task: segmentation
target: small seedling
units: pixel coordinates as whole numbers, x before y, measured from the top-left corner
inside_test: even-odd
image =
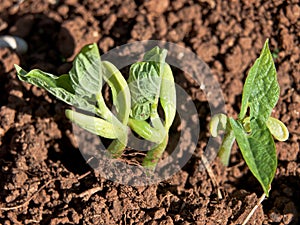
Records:
[[[273,137],[280,141],[284,141],[288,139],[289,133],[285,125],[280,121],[270,116],[273,109],[277,103],[279,96],[279,85],[277,81],[276,69],[269,49],[267,40],[264,45],[259,58],[255,62],[250,70],[245,82],[242,96],[241,109],[237,120],[230,118],[223,114],[217,114],[212,117],[210,124],[210,131],[213,137],[217,136],[220,130],[226,131],[218,154],[223,164],[228,165],[230,153],[234,142],[236,140],[244,159],[250,170],[260,183],[267,197],[271,187],[271,183],[275,175],[277,164],[277,159],[275,145]],[[249,111],[249,116],[246,115]]]
[[[45,89],[54,96],[68,104],[77,108],[94,114],[94,116],[77,112],[73,110],[67,109],[65,114],[71,121],[90,132],[105,138],[112,139],[111,143],[108,147],[108,151],[112,157],[117,158],[121,156],[128,142],[128,126],[142,138],[155,143],[155,147],[148,151],[142,164],[145,168],[154,170],[160,158],[168,143],[169,129],[173,122],[176,111],[176,98],[174,78],[170,67],[165,61],[167,50],[156,47],[145,54],[142,62],[137,62],[130,66],[128,83],[124,78],[118,69],[111,63],[107,61],[101,61],[99,51],[96,44],[92,44],[84,47],[74,60],[72,69],[66,74],[59,76],[54,75],[35,69],[27,72],[17,65],[15,65],[19,79]],[[116,110],[116,114],[110,109],[106,105],[102,92],[102,87],[104,81],[109,85],[112,95],[113,106]],[[163,123],[158,114],[158,107],[159,101],[164,112],[165,121]]]

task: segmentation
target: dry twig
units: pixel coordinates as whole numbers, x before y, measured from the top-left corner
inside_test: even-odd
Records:
[[[56,177],[56,179],[52,179],[47,182],[43,185],[30,197],[24,202],[18,205],[10,207],[0,207],[0,210],[4,210],[5,211],[9,210],[13,210],[21,208],[29,204],[30,201],[41,191],[48,185],[52,182],[59,179],[57,179]]]
[[[248,215],[242,224],[242,225],[246,225],[247,223],[253,215],[259,206],[265,198],[266,197],[265,192],[259,199],[255,206],[253,208]]]
[[[208,174],[212,181],[214,187],[216,188],[218,197],[219,200],[223,199],[223,197],[219,187],[219,185],[214,174],[210,165],[205,155],[204,154],[201,156],[201,160],[204,166],[205,167]]]

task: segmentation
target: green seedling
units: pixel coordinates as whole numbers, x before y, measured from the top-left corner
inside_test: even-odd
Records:
[[[267,197],[271,187],[271,183],[275,175],[277,164],[277,159],[275,145],[273,137],[280,141],[284,141],[288,139],[289,133],[285,125],[280,121],[270,116],[273,109],[277,103],[279,96],[279,86],[277,79],[276,71],[270,50],[269,49],[267,40],[264,45],[259,58],[255,62],[250,70],[245,82],[242,96],[241,109],[237,120],[230,118],[223,114],[217,114],[213,116],[210,122],[210,131],[213,137],[216,137],[221,129],[225,132],[221,146],[218,154],[223,164],[228,165],[230,153],[234,142],[236,140],[244,159],[250,170],[260,183]],[[249,116],[246,115],[249,111]]]
[[[176,98],[174,78],[170,67],[165,61],[167,50],[156,47],[145,54],[142,62],[137,62],[131,65],[128,81],[126,81],[118,69],[110,62],[101,60],[98,48],[96,44],[92,44],[84,47],[74,60],[72,69],[66,74],[58,76],[54,75],[35,69],[27,72],[17,65],[15,65],[19,79],[37,86],[46,90],[57,98],[74,107],[89,112],[86,114],[80,113],[73,110],[67,109],[65,113],[67,118],[76,124],[90,132],[105,138],[112,139],[111,143],[108,147],[109,154],[114,158],[120,157],[127,145],[129,128],[143,138],[154,143],[154,147],[148,151],[143,162],[143,166],[148,169],[154,170],[161,156],[167,145],[169,129],[173,122],[176,111]],[[107,107],[102,94],[103,81],[107,83],[111,89],[113,106],[116,110],[115,114]],[[158,115],[158,107],[159,101],[164,112],[165,120],[164,123]],[[87,115],[93,113],[95,116]]]

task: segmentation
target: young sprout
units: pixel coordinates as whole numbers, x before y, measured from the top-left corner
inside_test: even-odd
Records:
[[[148,152],[143,162],[143,166],[148,169],[154,170],[160,158],[168,143],[168,135],[169,129],[174,119],[176,111],[176,97],[174,79],[170,66],[165,61],[167,51],[158,47],[154,48],[145,54],[142,62],[135,63],[131,66],[128,84],[118,69],[111,63],[107,61],[101,61],[99,51],[96,44],[92,44],[84,47],[74,60],[72,69],[66,74],[58,76],[35,69],[27,72],[17,65],[15,65],[19,79],[37,86],[46,90],[57,98],[74,107],[94,114],[96,116],[92,116],[67,109],[65,113],[67,118],[76,124],[90,132],[105,138],[113,139],[111,143],[108,147],[108,151],[112,157],[117,158],[121,156],[128,142],[128,126],[135,132],[143,138],[149,141],[156,143],[156,146]],[[103,82],[107,83],[111,89],[112,94],[113,106],[116,110],[116,115],[108,108],[102,95],[102,90]],[[160,101],[165,117],[164,123],[159,116],[158,111],[158,104]]]
[[[217,137],[219,130],[224,130],[225,134],[218,154],[223,164],[228,165],[231,149],[234,142],[236,140],[244,159],[250,170],[260,183],[267,197],[276,171],[277,159],[275,145],[272,136],[280,141],[284,141],[288,139],[289,133],[285,125],[280,121],[270,116],[273,109],[278,101],[279,95],[279,85],[277,81],[276,71],[272,56],[268,46],[268,39],[264,45],[259,58],[255,62],[250,70],[244,85],[242,97],[241,110],[237,120],[230,118],[223,114],[218,114],[213,116],[210,123],[210,131],[213,137]],[[250,109],[250,115],[246,116],[249,107]]]
[[[129,122],[129,126],[138,134],[147,140],[157,143],[155,147],[148,151],[142,165],[147,169],[154,170],[158,162],[168,143],[168,134],[176,113],[176,95],[174,78],[170,66],[165,61],[167,53],[166,50],[156,47],[145,54],[143,62],[138,62],[132,65],[130,69],[130,74],[128,80],[131,96],[132,107]],[[159,100],[164,111],[165,121],[163,125],[158,114],[158,104]],[[146,121],[150,119],[150,124]]]
[[[81,51],[76,57],[73,63],[73,66],[69,73],[57,76],[35,69],[27,73],[20,66],[15,65],[19,79],[45,89],[59,99],[77,108],[93,113],[99,117],[91,116],[76,112],[72,110],[66,110],[66,116],[73,122],[85,129],[93,133],[103,137],[114,139],[108,148],[113,157],[119,157],[127,143],[126,128],[130,111],[130,94],[125,80],[119,71],[113,65],[108,62],[101,62],[99,51],[96,43],[83,47]],[[117,111],[116,117],[106,105],[101,91],[104,79],[111,88],[113,96],[113,104]]]

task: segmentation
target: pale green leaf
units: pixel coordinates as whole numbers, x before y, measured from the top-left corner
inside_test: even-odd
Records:
[[[74,123],[86,130],[92,133],[106,138],[113,139],[117,138],[119,132],[116,127],[114,127],[111,123],[104,120],[103,119],[92,116],[87,115],[70,110],[67,109],[65,112],[67,118],[71,120]]]
[[[113,103],[116,108],[117,114],[118,119],[124,124],[126,125],[127,124],[131,108],[131,102],[130,104],[131,99],[129,88],[126,81],[120,72],[114,65],[109,62],[105,61],[103,61],[103,77],[106,82],[107,82],[111,89],[113,98]]]
[[[159,143],[162,141],[162,137],[166,134],[164,133],[162,133],[161,130],[159,130],[151,126],[150,125],[149,123],[145,121],[132,118],[130,118],[128,122],[129,127],[137,133],[138,135],[147,140],[155,143]]]
[[[144,54],[143,61],[146,62],[152,62],[155,67],[157,71],[160,75],[163,73],[163,68],[165,64],[165,60],[167,55],[167,51],[166,49],[162,49],[157,46],[156,46],[149,51]]]
[[[174,120],[176,113],[176,92],[174,79],[172,71],[170,66],[166,63],[165,64],[163,68],[163,73],[161,83],[160,98],[160,102],[165,114],[165,128],[168,130],[172,124]]]
[[[289,132],[286,126],[279,120],[275,118],[271,117],[270,116],[266,122],[266,124],[274,138],[280,141],[285,141],[287,140],[289,136]],[[247,132],[251,132],[250,123],[250,117],[246,117],[243,121],[243,124],[244,128]]]
[[[162,49],[157,46],[156,46],[144,54],[143,61],[154,62],[160,63],[164,63],[167,55],[167,51],[166,49]]]
[[[160,92],[161,80],[162,79],[163,67],[165,63],[165,59],[167,54],[167,50],[155,47],[144,54],[143,62],[138,62],[133,64],[130,69],[129,77],[127,81],[128,82],[131,95],[131,111],[130,116],[136,119],[143,120],[147,120],[152,114],[151,120],[157,117],[156,113],[157,109],[158,100]],[[155,123],[158,121],[151,121]]]

